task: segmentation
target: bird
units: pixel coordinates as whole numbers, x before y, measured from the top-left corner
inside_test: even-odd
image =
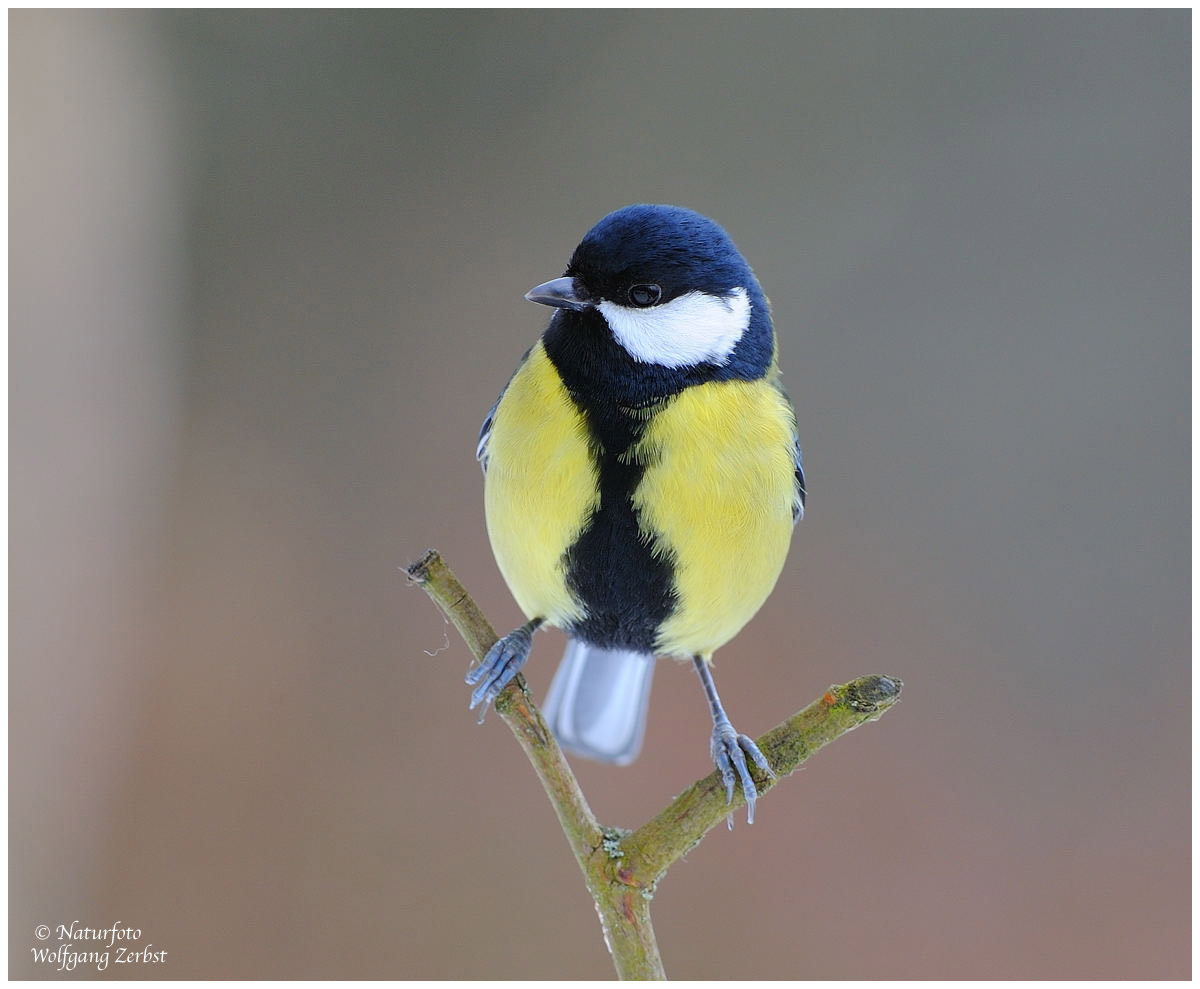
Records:
[[[713,654],[737,634],[768,598],[783,567],[795,524],[804,514],[806,483],[793,406],[782,385],[770,307],[756,276],[726,231],[707,216],[673,205],[633,204],[602,217],[575,248],[563,274],[533,288],[524,297],[553,310],[546,329],[525,355],[483,422],[476,453],[484,472],[486,525],[495,560],[527,622],[499,639],[465,680],[474,687],[469,704],[483,713],[527,662],[536,630],[547,625],[565,630],[568,642],[542,712],[563,748],[578,755],[621,765],[634,761],[641,747],[656,656],[691,661],[701,682],[713,722],[709,751],[730,802],[739,782],[751,824],[759,791],[746,759],[769,777],[776,775],[754,740],[734,729],[717,693],[712,671]]]

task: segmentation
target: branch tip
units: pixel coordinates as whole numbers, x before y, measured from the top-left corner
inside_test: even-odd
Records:
[[[403,569],[411,583],[423,584],[429,580],[429,571],[433,565],[441,560],[440,555],[436,549],[430,548],[416,560]]]
[[[898,676],[868,675],[856,679],[845,685],[844,696],[847,704],[854,709],[865,713],[880,712],[898,701],[904,683]]]

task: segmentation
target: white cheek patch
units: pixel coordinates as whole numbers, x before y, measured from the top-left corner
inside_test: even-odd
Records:
[[[621,306],[605,300],[597,304],[617,341],[637,361],[675,368],[703,363],[725,364],[749,325],[751,306],[746,289],[739,286],[727,298],[696,291],[680,296],[667,303],[643,309]]]

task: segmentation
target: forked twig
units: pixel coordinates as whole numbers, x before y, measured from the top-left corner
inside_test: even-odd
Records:
[[[697,844],[706,833],[744,802],[737,791],[729,805],[717,771],[690,785],[659,814],[633,833],[599,825],[572,771],[535,703],[522,676],[518,675],[496,698],[495,708],[517,738],[544,787],[595,902],[617,974],[621,979],[666,979],[649,913],[649,903],[657,884],[671,864]],[[775,787],[821,747],[864,723],[877,719],[897,702],[903,684],[898,678],[871,674],[836,687],[756,740],[779,778],[771,779],[752,768],[760,795]],[[411,581],[421,586],[453,623],[478,661],[482,660],[498,635],[435,549],[428,551],[405,570]]]

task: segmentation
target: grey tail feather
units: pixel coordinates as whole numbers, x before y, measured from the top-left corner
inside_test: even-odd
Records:
[[[655,659],[653,655],[629,650],[600,648],[571,638],[546,697],[543,714],[563,748],[578,755],[620,765],[631,763],[639,753],[643,739]]]

